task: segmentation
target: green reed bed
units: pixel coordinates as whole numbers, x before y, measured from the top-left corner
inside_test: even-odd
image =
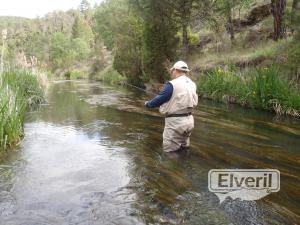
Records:
[[[244,106],[248,106],[259,109],[273,111],[280,115],[290,115],[296,117],[300,117],[300,95],[298,90],[286,81],[280,78],[279,71],[274,67],[269,68],[257,69],[246,75],[240,75],[235,72],[226,72],[221,69],[219,69],[202,76],[199,80],[198,83],[199,90],[202,95],[217,101],[236,103]]]
[[[24,118],[26,111],[42,102],[43,100],[43,92],[37,80],[36,76],[27,72],[19,71],[11,71],[0,74],[0,151],[6,150],[7,148],[11,147],[19,142],[23,134],[23,128]]]

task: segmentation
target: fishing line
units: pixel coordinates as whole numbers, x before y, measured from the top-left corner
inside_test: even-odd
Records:
[[[155,95],[157,94],[151,91],[146,90],[137,86],[127,83],[123,83],[126,85],[130,87],[132,87],[136,89],[144,92],[145,93],[153,95]]]

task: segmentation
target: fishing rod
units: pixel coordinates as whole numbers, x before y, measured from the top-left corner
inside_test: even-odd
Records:
[[[139,87],[128,83],[123,83],[128,86],[136,89],[148,94],[154,95],[158,94],[151,91],[149,91],[145,89]]]

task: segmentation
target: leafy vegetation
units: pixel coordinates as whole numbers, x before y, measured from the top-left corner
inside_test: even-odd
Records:
[[[92,78],[98,80],[98,81],[102,81],[106,82],[110,84],[121,84],[121,83],[126,81],[126,77],[123,76],[115,70],[110,66],[106,68],[94,77]]]
[[[13,72],[5,72],[0,75],[1,80],[0,89],[0,150],[5,150],[10,147],[16,144],[20,139],[23,133],[23,127],[24,117],[27,110],[35,106],[43,101],[43,94],[42,90],[39,85],[36,76],[26,72],[22,71],[17,71]]]
[[[300,82],[299,55],[299,7],[298,0],[268,0],[218,0],[214,1],[208,0],[107,0],[98,5],[92,7],[87,0],[82,0],[78,8],[63,12],[52,12],[41,18],[31,19],[4,17],[0,19],[0,29],[8,29],[8,37],[4,47],[5,68],[18,66],[20,57],[27,57],[26,69],[32,67],[32,63],[27,61],[34,56],[38,61],[37,66],[58,76],[76,79],[87,77],[114,83],[125,80],[129,83],[142,87],[147,83],[162,83],[168,79],[168,69],[173,62],[181,59],[186,60],[193,69],[191,76],[197,80],[201,73],[209,72],[204,81],[203,91],[217,99],[222,99],[226,95],[236,99],[243,105],[250,105],[266,109],[274,108],[270,101],[274,98],[279,99],[281,107],[288,107],[298,109],[295,104],[283,104],[284,100],[278,96],[259,101],[249,97],[249,93],[254,90],[255,71],[248,76],[236,76],[234,71],[228,72],[223,77],[214,76],[216,68],[220,68],[225,72],[227,67],[236,67],[244,74],[256,67],[260,69],[276,64],[280,72],[276,72],[276,83],[281,83],[291,91],[287,93],[294,96],[294,90]],[[251,82],[253,90],[246,90],[245,82]],[[265,81],[256,78],[257,83]],[[293,85],[283,84],[284,83],[293,83]]]
[[[287,81],[280,79],[278,69],[272,67],[268,68],[259,69],[244,76],[233,71],[226,72],[221,69],[216,70],[205,75],[198,81],[198,85],[201,92],[209,97],[218,101],[229,102],[245,105],[256,108],[275,111],[279,115],[285,114],[300,117],[300,93],[294,88],[289,85]]]

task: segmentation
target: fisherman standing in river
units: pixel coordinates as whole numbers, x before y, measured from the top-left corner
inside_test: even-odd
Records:
[[[172,80],[166,83],[163,91],[153,99],[144,103],[147,108],[153,108],[160,107],[159,111],[165,116],[165,126],[163,134],[163,148],[164,152],[172,152],[185,149],[189,147],[190,143],[190,138],[192,131],[194,127],[194,119],[192,114],[193,108],[197,107],[198,101],[198,96],[196,92],[197,88],[195,83],[191,79],[187,77],[188,72],[190,71],[187,64],[182,61],[177,61],[174,65],[170,70]]]

